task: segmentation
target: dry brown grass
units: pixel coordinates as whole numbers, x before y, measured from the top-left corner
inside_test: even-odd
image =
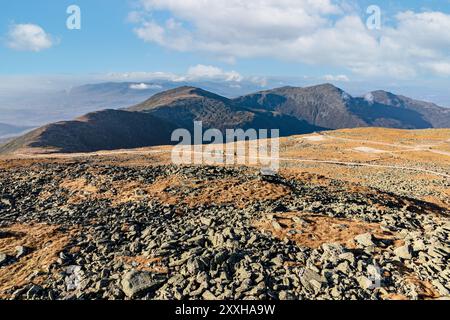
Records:
[[[295,136],[281,139],[280,156],[283,158],[329,160],[400,166],[417,166],[425,169],[432,168],[442,172],[450,172],[450,155],[431,153],[429,149],[445,151],[450,149],[450,129],[424,130],[399,130],[379,128],[361,128],[326,132],[320,135]],[[378,181],[371,178],[392,174],[402,180],[401,183],[406,184],[410,181],[423,186],[422,191],[417,194],[411,194],[411,197],[432,203],[443,208],[450,209],[449,193],[440,182],[434,183],[435,179],[441,180],[446,179],[432,174],[409,171],[400,172],[396,169],[363,167],[352,167],[329,164],[309,163],[304,165],[291,161],[281,161],[282,167],[297,168],[297,172],[310,173],[310,177],[298,177],[311,184],[326,185],[332,180],[336,180],[376,187]],[[87,154],[28,155],[0,161],[0,168],[26,167],[39,162],[68,163],[82,159],[99,165],[136,166],[145,166],[171,163],[171,146],[163,146],[130,150],[105,151]],[[98,176],[94,187],[83,181],[67,182],[63,185],[70,193],[71,202],[78,203],[88,199],[113,199],[114,205],[135,201],[143,201],[152,197],[171,203],[192,200],[178,192],[170,193],[158,189],[158,185],[144,185],[135,183],[115,182],[117,194],[95,192],[102,182]],[[268,194],[259,188],[242,185],[242,183],[226,182],[225,186],[232,191],[227,191],[216,185],[222,181],[210,181],[211,188],[200,186],[192,186],[201,203],[228,203],[234,195],[241,206],[249,202],[242,199],[250,193],[254,200],[266,196],[270,199],[285,195],[285,190],[272,189]],[[387,153],[379,154],[357,151],[358,146],[388,151]],[[180,188],[189,187],[188,181],[171,184]],[[312,136],[323,136],[323,139],[307,139]],[[273,186],[258,185],[262,188],[273,188]],[[40,195],[45,199],[49,195],[44,193]],[[430,194],[433,196],[424,196],[420,194]],[[241,147],[247,144],[237,143]],[[164,181],[157,182],[165,185]]]
[[[97,198],[97,200],[99,195],[97,187],[89,184],[85,178],[81,178],[73,180],[68,179],[64,180],[59,184],[60,188],[68,190],[71,194],[71,195],[68,201],[69,204],[78,204],[90,199]],[[47,196],[49,194],[44,192],[43,197]]]
[[[12,289],[31,283],[39,285],[45,278],[39,275],[32,277],[40,272],[48,273],[50,265],[56,261],[60,252],[67,246],[69,242],[76,232],[76,228],[70,231],[62,231],[56,226],[51,226],[43,224],[27,225],[22,225],[18,224],[0,230],[6,234],[6,237],[0,239],[0,251],[14,257],[16,253],[16,246],[23,246],[30,249],[31,252],[14,263],[10,265],[0,268],[0,299],[8,298],[5,292]]]
[[[248,181],[241,181],[237,179],[197,180],[175,176],[157,178],[155,182],[148,184],[136,181],[112,181],[107,191],[100,192],[98,187],[90,184],[85,179],[65,180],[60,183],[60,187],[69,192],[69,203],[74,204],[78,204],[88,200],[110,199],[113,206],[117,206],[126,203],[133,202],[148,201],[156,199],[163,203],[170,204],[184,203],[192,207],[203,205],[214,204],[218,205],[229,204],[242,208],[251,203],[256,201],[271,200],[276,200],[290,194],[290,190],[288,187],[263,181],[259,179],[255,179]],[[105,180],[105,177],[97,176],[96,183],[100,183]]]
[[[354,249],[356,245],[354,238],[361,234],[369,233],[373,234],[375,238],[396,241],[397,237],[393,233],[382,231],[379,224],[347,219],[334,218],[318,215],[292,212],[284,214],[274,215],[273,219],[266,219],[254,222],[254,226],[261,231],[269,232],[275,237],[282,240],[286,238],[304,247],[317,248],[327,243],[338,243],[350,249]],[[301,224],[296,223],[291,219],[295,217],[299,218],[305,221]],[[280,225],[282,229],[276,229],[273,224],[274,220]],[[293,230],[297,232],[294,234],[289,234]]]
[[[414,286],[416,292],[417,292],[420,299],[436,299],[441,297],[440,293],[436,290],[436,289],[430,282],[421,280],[415,274],[411,274],[405,277],[405,279],[406,283],[411,286]]]
[[[257,201],[276,200],[289,195],[291,190],[288,187],[263,181],[258,179],[243,182],[236,179],[222,179],[214,183],[204,185],[197,194],[188,197],[184,200],[192,207],[201,204],[206,204],[210,203],[223,205],[226,204],[233,204],[239,208],[243,208],[249,204]]]

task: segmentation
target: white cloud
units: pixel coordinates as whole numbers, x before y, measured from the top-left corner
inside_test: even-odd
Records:
[[[16,24],[11,26],[8,35],[7,46],[12,49],[20,51],[32,51],[37,52],[53,47],[54,41],[51,36],[44,31],[40,26],[33,24]]]
[[[268,77],[262,77],[252,76],[254,77],[250,77],[249,81],[260,86],[261,87],[267,87],[269,82],[267,78]]]
[[[160,80],[174,81],[180,78],[178,75],[172,73],[162,72],[152,72],[138,71],[136,72],[109,73],[105,75],[100,76],[102,80],[113,81],[139,81]]]
[[[243,80],[243,78],[238,72],[234,71],[224,71],[218,67],[212,66],[203,65],[199,64],[200,65],[193,66],[189,68],[187,74],[187,78],[191,80],[198,79],[213,79],[239,82]]]
[[[322,78],[324,78],[324,80],[329,81],[346,82],[350,81],[350,79],[345,75],[326,75]]]
[[[140,84],[131,84],[129,87],[130,89],[135,90],[141,90],[156,89],[160,89],[164,88],[160,85],[154,84],[138,83]]]
[[[142,11],[147,14],[146,20],[138,24],[135,30],[137,36],[147,42],[155,43],[161,46],[180,51],[197,51],[211,53],[220,58],[232,61],[236,58],[267,57],[287,60],[310,64],[344,68],[356,74],[367,76],[391,76],[397,78],[411,78],[421,73],[446,74],[446,65],[450,63],[450,33],[444,30],[450,30],[450,15],[440,12],[423,12],[419,13],[408,11],[398,13],[392,19],[392,26],[384,25],[381,30],[373,31],[367,29],[365,21],[346,3],[329,0],[254,0],[250,1],[232,0],[225,1],[213,0],[141,0]],[[171,18],[162,22],[154,19],[156,12],[171,12]]]
[[[153,42],[165,47],[176,50],[181,51],[188,51],[191,47],[193,41],[188,31],[183,28],[182,24],[178,22],[173,19],[168,19],[163,26],[160,25],[152,21],[144,21],[140,27],[134,29],[134,31],[138,37],[147,42]]]
[[[450,76],[450,62],[435,62],[437,63],[432,63],[424,64],[423,67],[428,69],[435,74],[443,76]]]
[[[244,80],[244,77],[236,71],[225,71],[215,66],[198,64],[200,65],[190,66],[187,71],[183,74],[170,73],[166,72],[135,72],[113,73],[107,74],[105,80],[114,81],[132,81],[141,82],[131,89],[138,89],[138,86],[143,88],[143,85],[147,85],[144,81],[158,80],[162,80],[176,82],[212,80],[231,82],[240,82]]]

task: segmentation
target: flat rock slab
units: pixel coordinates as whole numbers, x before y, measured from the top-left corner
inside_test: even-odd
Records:
[[[124,277],[121,282],[123,291],[128,298],[134,298],[146,293],[157,290],[165,281],[161,279],[155,279],[152,273],[143,271],[129,271]]]

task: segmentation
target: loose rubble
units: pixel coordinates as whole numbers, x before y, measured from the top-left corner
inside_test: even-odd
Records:
[[[15,252],[0,252],[0,297],[11,299],[228,299],[274,299],[287,300],[310,299],[388,299],[400,296],[406,299],[448,298],[450,287],[449,241],[450,231],[449,211],[443,208],[429,207],[426,203],[381,192],[369,194],[350,192],[338,181],[327,187],[272,174],[268,183],[285,188],[277,199],[249,199],[244,206],[228,202],[218,202],[215,194],[210,195],[210,202],[193,205],[183,199],[202,192],[201,187],[169,186],[161,192],[178,198],[176,202],[164,202],[150,194],[138,194],[138,200],[120,202],[114,201],[115,183],[124,181],[151,184],[159,179],[176,176],[191,180],[207,181],[210,185],[228,178],[243,183],[268,179],[257,170],[246,168],[157,166],[125,167],[92,163],[79,160],[68,164],[50,163],[0,170],[0,240],[15,238],[6,231],[14,224],[40,223],[78,229],[64,250],[59,253],[47,270],[39,270],[38,281],[2,291],[2,272],[21,259],[31,258],[34,248],[17,247]],[[277,238],[276,233],[287,229],[281,217],[297,212],[338,219],[347,219],[380,225],[381,231],[394,235],[395,239],[381,237],[374,232],[367,232],[338,243],[321,243],[314,247],[294,242],[294,237],[309,223],[299,214],[291,219],[296,227],[286,231],[284,238]],[[75,196],[80,197],[80,192],[61,187],[62,181],[84,179],[92,188],[84,193],[81,201],[70,201]],[[257,228],[255,223],[264,220],[272,221],[270,231]]]

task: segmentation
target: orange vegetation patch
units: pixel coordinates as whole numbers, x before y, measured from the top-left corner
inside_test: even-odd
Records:
[[[287,238],[301,246],[312,248],[318,248],[322,245],[328,243],[338,243],[350,249],[356,248],[355,237],[362,234],[371,233],[376,238],[396,241],[397,237],[393,233],[382,231],[379,224],[347,219],[335,218],[324,216],[311,214],[297,213],[286,213],[288,214],[270,215],[265,219],[254,223],[255,227],[260,230],[271,233],[275,237],[282,240]]]
[[[314,185],[327,187],[331,185],[332,179],[328,178],[324,175],[307,172],[303,170],[299,169],[283,169],[279,172],[283,177],[289,180],[295,180],[303,182]]]
[[[206,184],[198,192],[193,194],[186,199],[186,201],[191,207],[201,204],[206,204],[210,203],[219,204],[233,204],[239,208],[243,208],[247,205],[254,202],[259,201],[276,200],[289,195],[291,190],[287,186],[271,183],[258,179],[243,182],[236,179],[223,179]]]
[[[175,176],[170,177],[158,179],[155,183],[148,187],[142,189],[145,193],[165,203],[174,204],[179,203],[183,203],[193,207],[201,205],[214,204],[233,204],[240,208],[244,207],[250,203],[255,201],[266,200],[275,200],[290,194],[290,189],[285,186],[274,184],[257,179],[246,181],[241,181],[237,179],[219,179],[210,181],[186,179]]]
[[[71,195],[68,202],[72,204],[80,203],[87,200],[92,198],[98,195],[98,188],[88,183],[85,178],[81,178],[73,180],[68,179],[61,182],[60,187],[69,191]]]
[[[56,226],[51,226],[43,224],[37,224],[35,225],[14,225],[8,228],[0,229],[3,235],[0,239],[0,251],[12,257],[16,256],[16,246],[22,246],[31,251],[28,254],[18,259],[18,261],[0,268],[0,299],[8,298],[5,292],[31,283],[38,285],[46,279],[38,273],[48,273],[50,265],[56,262],[58,255],[68,244],[76,230],[68,231],[62,231]]]
[[[253,201],[276,200],[290,194],[290,188],[285,186],[271,183],[258,179],[243,181],[236,179],[198,180],[171,175],[173,176],[156,179],[153,183],[149,184],[137,181],[112,181],[106,191],[100,192],[98,187],[90,184],[84,179],[66,180],[61,183],[59,187],[69,191],[69,203],[75,204],[90,200],[109,199],[114,206],[131,202],[149,201],[155,199],[167,204],[172,204],[183,203],[193,207],[201,205],[214,204],[233,204],[241,209]],[[97,176],[96,183],[102,183],[105,177]]]
[[[386,300],[399,301],[409,301],[410,299],[404,295],[392,293],[390,293],[382,296],[382,299]]]
[[[414,286],[416,292],[417,292],[420,299],[436,299],[441,297],[441,296],[434,286],[429,282],[418,279],[416,275],[408,275],[405,279],[406,283],[411,286]]]
[[[423,201],[430,203],[445,209],[449,211],[450,213],[450,197],[445,199],[440,199],[436,197],[431,196],[427,196],[423,198]]]
[[[126,264],[132,265],[135,270],[153,272],[151,273],[167,274],[169,271],[167,267],[162,265],[162,258],[150,258],[142,256],[138,256],[136,257],[116,257],[121,261]]]

